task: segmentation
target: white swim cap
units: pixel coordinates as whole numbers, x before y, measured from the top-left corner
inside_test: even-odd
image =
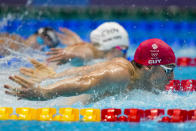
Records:
[[[106,22],[102,24],[90,33],[90,39],[93,44],[98,44],[101,46],[97,47],[101,50],[108,50],[114,47],[123,45],[128,46],[129,46],[129,40],[127,31],[119,24],[115,22]]]

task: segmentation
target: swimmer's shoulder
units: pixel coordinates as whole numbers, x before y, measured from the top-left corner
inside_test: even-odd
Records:
[[[127,64],[131,64],[131,62],[126,59],[122,57],[117,57],[115,58],[114,58],[110,61],[114,62]]]
[[[126,59],[122,57],[117,57],[119,58],[114,58],[113,57],[112,62],[116,63],[121,66],[127,70],[128,70],[128,71],[132,78],[133,76],[134,78],[135,72],[135,68],[131,62]]]
[[[83,42],[81,43],[75,44],[67,47],[67,48],[71,48],[77,50],[91,51],[97,50],[96,49],[93,45],[88,43]]]
[[[84,46],[90,48],[94,50],[98,50],[97,49],[93,44],[85,42],[83,45]]]
[[[80,49],[89,48],[94,48],[93,45],[85,42],[81,42],[76,44],[74,44],[67,47],[74,48],[82,48]]]
[[[103,51],[101,51],[95,47],[92,43],[84,43],[86,44],[82,44],[84,45],[84,49],[89,52],[91,52],[93,54],[94,58],[98,58],[102,57],[103,53]]]

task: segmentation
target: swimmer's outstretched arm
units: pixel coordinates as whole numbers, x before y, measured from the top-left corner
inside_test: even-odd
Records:
[[[105,64],[106,66],[107,62],[100,62],[102,63],[98,63],[94,65],[91,65],[79,67],[74,67],[70,69],[65,70],[55,75],[55,78],[60,78],[66,76],[77,76],[86,75],[88,73],[101,68],[105,68],[104,67]]]
[[[46,53],[48,56],[49,54],[49,58],[47,58],[47,61],[50,62],[58,62],[58,64],[61,64],[66,62],[70,59],[75,58],[79,58],[83,60],[90,60],[94,58],[102,58],[104,55],[106,53],[97,49],[91,44],[83,42],[84,43],[80,43],[73,45],[67,47],[62,49],[63,48],[52,48],[51,51]]]
[[[24,98],[32,100],[45,100],[54,98],[58,96],[69,96],[82,94],[84,92],[90,89],[94,86],[96,86],[101,79],[102,77],[102,75],[91,76],[79,77],[71,78],[59,81],[47,87],[43,87],[37,86],[33,82],[26,79],[20,76],[15,75],[10,77],[11,80],[21,85],[22,86],[18,88],[7,85],[3,86],[10,91],[4,92],[7,94],[8,94],[20,97],[20,98]]]
[[[26,79],[19,76],[11,76],[10,79],[18,83],[20,83],[21,87],[22,88],[14,88],[8,85],[3,86],[10,91],[5,91],[6,94],[17,96],[20,98],[26,98],[32,100],[47,100],[47,97],[45,93],[44,95],[44,90],[41,89],[41,87],[33,87],[35,86],[34,83]],[[74,103],[81,102],[83,104],[87,104],[89,103],[91,99],[91,95],[87,94],[80,94],[82,95],[67,97],[66,100],[66,105],[73,105]]]
[[[53,69],[53,68],[47,66],[46,64],[38,62],[38,61],[34,59],[30,59],[30,62],[33,64],[34,68],[34,69],[24,67],[20,68],[20,72],[26,76],[30,77],[31,81],[38,82],[38,83],[46,79],[51,78],[55,78],[56,73]]]
[[[65,28],[60,27],[59,30],[63,33],[57,33],[58,38],[60,39],[61,43],[65,44],[69,46],[70,45],[76,44],[84,41],[80,38],[80,36],[79,35],[72,31],[67,28],[63,27]]]
[[[101,91],[103,87],[103,85],[113,82],[121,82],[129,79],[129,75],[128,72],[121,67],[117,66],[112,66],[110,67],[105,69],[103,68],[90,73],[87,75],[70,78],[59,81],[44,88],[39,86],[36,87],[36,86],[33,82],[26,79],[16,75],[9,78],[22,86],[20,88],[16,88],[8,85],[3,86],[10,91],[5,92],[5,93],[27,99],[35,99],[44,100],[51,99],[58,96],[70,96],[82,94],[91,89],[100,89],[97,91]],[[110,90],[109,88],[104,91],[106,91]]]
[[[60,78],[66,76],[71,76],[84,75],[92,71],[96,70],[100,68],[102,68],[108,63],[106,62],[98,63],[94,65],[89,66],[77,67],[69,69],[66,70],[57,74],[53,69],[44,64],[37,61],[38,60],[30,59],[30,62],[34,65],[34,69],[23,67],[20,70],[21,73],[29,77],[30,77],[31,80],[35,82],[40,82],[46,79],[51,78]]]
[[[100,84],[104,81],[105,81],[108,75],[107,76],[107,71],[105,72],[100,72],[96,71],[88,75],[83,76],[79,76],[72,78],[68,78],[57,82],[48,86],[46,90],[47,94],[49,94],[49,96],[63,96],[61,95],[69,96],[76,95],[84,93],[84,92],[89,90],[93,87],[95,87],[99,84]]]
[[[92,50],[87,48],[88,49],[84,49],[84,46],[83,48],[84,50],[81,50],[82,47],[78,47],[81,49],[73,48],[71,48],[71,46],[68,47],[63,49],[61,48],[52,48],[51,51],[46,53],[46,54],[51,56],[48,58],[47,59],[48,62],[57,62],[57,64],[61,64],[66,62],[70,60],[69,59],[75,58],[79,58],[83,60],[89,60],[93,58],[94,58],[94,54],[93,54]],[[85,52],[83,51],[85,50]]]

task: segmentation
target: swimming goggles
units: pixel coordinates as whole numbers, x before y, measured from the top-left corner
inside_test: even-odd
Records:
[[[39,45],[44,45],[44,39],[39,36],[37,36],[36,40]]]
[[[173,68],[164,66],[165,65],[160,65],[160,67],[162,67],[166,73],[167,74],[169,74],[173,72],[174,70],[174,66]]]
[[[120,50],[122,54],[125,55],[126,55],[128,48],[127,46],[125,49],[119,46],[114,47],[119,50],[119,52]]]

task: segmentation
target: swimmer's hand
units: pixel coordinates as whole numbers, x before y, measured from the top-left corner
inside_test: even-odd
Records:
[[[60,40],[62,44],[71,45],[83,42],[83,41],[80,37],[80,36],[76,34],[76,33],[72,31],[67,28],[64,28],[60,27],[59,30],[63,33],[57,33],[57,35]]]
[[[16,76],[11,76],[8,78],[15,82],[19,84],[20,85],[22,86],[20,87],[13,87],[8,85],[4,85],[4,88],[8,89],[4,92],[9,95],[18,96],[20,98],[28,99],[33,100],[45,100],[50,98],[46,95],[46,89],[39,86],[36,87],[36,84],[32,81],[24,78],[20,76],[14,75]]]
[[[51,57],[47,58],[47,62],[57,62],[58,66],[60,64],[66,63],[70,58],[74,57],[72,54],[67,51],[66,52],[66,47],[65,49],[59,48],[52,48],[51,51],[46,53],[46,55],[51,55],[49,56]]]
[[[46,65],[42,63],[41,63],[34,59],[30,59],[30,62],[34,65],[34,69],[23,67],[20,69],[20,71],[23,75],[28,76],[31,81],[38,83],[49,78],[55,78],[56,72],[50,67],[49,67]]]

